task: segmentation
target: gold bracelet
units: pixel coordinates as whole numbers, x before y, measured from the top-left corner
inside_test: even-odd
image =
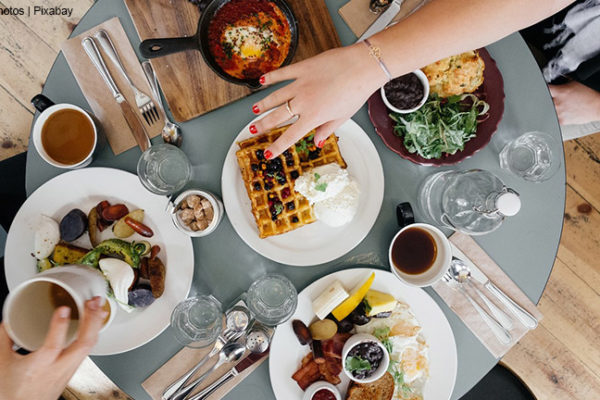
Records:
[[[378,63],[386,75],[389,81],[393,80],[391,74],[386,66],[383,61],[381,55],[381,49],[378,47],[371,44],[368,39],[366,39],[363,41],[368,48],[369,49],[369,53]]]

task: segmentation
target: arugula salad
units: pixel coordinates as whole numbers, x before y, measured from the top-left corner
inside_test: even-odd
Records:
[[[472,94],[464,94],[441,98],[434,92],[420,109],[408,114],[391,113],[390,118],[395,122],[394,133],[403,139],[404,146],[411,153],[416,153],[426,159],[439,159],[445,154],[453,154],[464,149],[465,143],[476,136],[477,125],[489,110],[489,104]]]

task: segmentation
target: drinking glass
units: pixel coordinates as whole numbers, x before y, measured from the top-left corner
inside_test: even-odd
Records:
[[[182,344],[188,347],[197,348],[207,347],[215,342],[222,330],[223,324],[223,314],[221,304],[218,300],[211,295],[202,295],[186,299],[178,304],[172,313],[171,318],[171,323],[176,339]]]
[[[296,310],[297,302],[297,292],[291,281],[283,275],[271,273],[264,276],[253,282],[246,294],[246,302],[248,307],[254,315],[256,320],[268,326],[275,326],[288,320]]]
[[[560,153],[560,143],[549,134],[542,132],[529,132],[508,143],[502,150],[499,155],[501,167],[510,171],[514,174],[528,181],[537,182],[541,182],[549,179],[556,173],[560,165],[561,161],[559,157]]]
[[[183,151],[177,147],[167,143],[152,146],[143,153],[138,162],[137,167],[138,176],[142,184],[150,191],[156,194],[163,195],[167,195],[179,191],[187,184],[191,177],[191,163]]]

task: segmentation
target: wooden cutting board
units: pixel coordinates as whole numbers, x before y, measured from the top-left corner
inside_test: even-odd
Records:
[[[186,121],[244,97],[252,93],[247,87],[233,84],[222,79],[211,70],[204,62],[200,52],[196,49],[155,59],[151,61],[168,104],[175,120],[179,122]],[[124,0],[141,40],[152,38],[191,36],[196,33],[200,13],[198,9],[187,0]],[[310,57],[328,49],[341,46],[324,0],[287,0],[298,22],[299,40],[293,63]]]

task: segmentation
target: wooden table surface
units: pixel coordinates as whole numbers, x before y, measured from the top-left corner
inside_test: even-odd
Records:
[[[524,338],[501,360],[512,369],[528,384],[539,399],[600,399],[600,278],[600,155],[600,133],[565,143],[567,178],[567,195],[562,239],[553,271],[539,306],[545,317],[539,327]],[[29,101],[43,86],[47,74],[60,48],[61,42],[66,39],[79,20],[93,3],[93,0],[61,0],[61,7],[73,7],[72,17],[46,16],[1,16],[0,33],[0,64],[0,161],[27,149],[30,126],[34,110]],[[88,358],[73,378],[64,394],[65,399],[123,399],[127,397],[103,375]],[[59,4],[48,0],[0,0],[0,8],[41,5],[51,7]]]

